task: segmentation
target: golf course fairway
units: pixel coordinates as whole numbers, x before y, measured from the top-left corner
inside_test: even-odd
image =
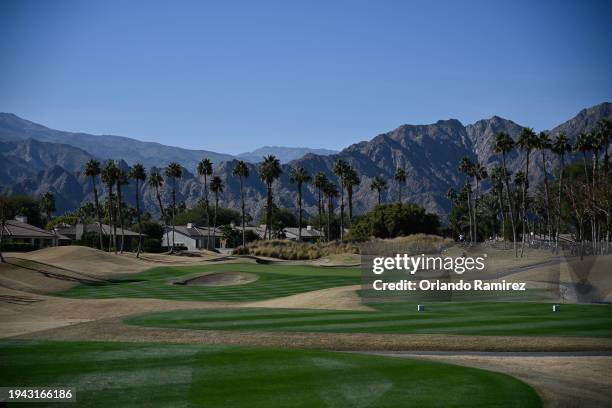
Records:
[[[320,407],[366,406],[387,407],[407,406],[416,407],[539,407],[542,403],[535,391],[524,383],[507,375],[453,365],[396,358],[316,351],[216,346],[147,344],[143,343],[1,341],[0,358],[4,367],[0,372],[0,381],[6,385],[71,387],[75,389],[78,406],[151,407],[179,406]]]

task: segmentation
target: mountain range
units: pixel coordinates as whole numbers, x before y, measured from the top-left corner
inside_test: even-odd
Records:
[[[371,180],[377,175],[389,180],[389,188],[383,197],[386,201],[397,199],[397,187],[391,180],[396,167],[403,167],[407,174],[407,184],[403,189],[406,199],[421,205],[443,217],[447,215],[451,205],[445,196],[449,188],[458,188],[465,180],[456,167],[464,155],[491,168],[500,160],[492,151],[492,142],[496,133],[504,131],[516,139],[524,127],[512,121],[495,116],[465,126],[456,119],[442,120],[428,125],[403,125],[391,131],[349,146],[337,153],[326,151],[315,153],[299,148],[266,147],[236,156],[205,151],[184,149],[117,136],[99,136],[53,130],[10,114],[0,114],[0,189],[1,193],[39,195],[49,190],[55,194],[59,212],[74,208],[93,198],[91,182],[82,175],[83,164],[91,158],[120,160],[120,166],[125,168],[139,161],[148,168],[161,167],[174,160],[183,165],[183,176],[178,185],[177,199],[192,207],[203,195],[203,184],[194,173],[199,159],[209,157],[215,164],[215,174],[225,180],[226,188],[221,197],[221,205],[237,209],[240,203],[239,182],[231,173],[238,159],[249,161],[250,176],[246,186],[247,209],[251,216],[258,217],[265,203],[265,186],[257,176],[257,161],[265,154],[283,155],[283,174],[274,186],[276,204],[295,209],[295,187],[289,183],[288,171],[290,166],[303,166],[311,175],[322,170],[331,180],[337,180],[332,171],[334,162],[341,157],[350,163],[360,175],[361,184],[354,190],[355,213],[365,212],[376,204],[376,195],[370,191]],[[601,118],[612,118],[612,104],[607,102],[580,111],[576,116],[550,130],[552,136],[564,132],[572,140],[581,132],[590,131]],[[317,202],[316,191],[309,185],[304,194],[304,210],[311,214],[316,214]],[[158,213],[154,194],[143,186],[142,191],[145,209],[154,214]],[[515,173],[523,166],[523,157],[515,150],[507,158],[508,167]],[[543,178],[541,159],[538,154],[531,163],[530,173],[536,181]],[[134,204],[135,188],[129,185],[124,195],[129,203]],[[550,171],[558,165],[555,157],[549,153],[545,164]],[[164,199],[169,202],[170,192],[167,186],[163,189]]]

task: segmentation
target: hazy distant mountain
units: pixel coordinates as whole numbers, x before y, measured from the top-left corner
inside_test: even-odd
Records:
[[[245,161],[253,163],[258,163],[267,155],[274,155],[279,159],[281,163],[286,163],[300,158],[310,153],[323,156],[339,153],[335,150],[323,149],[318,149],[303,147],[294,147],[272,146],[264,146],[253,151],[239,154],[236,157]]]
[[[370,140],[354,144],[335,154],[323,155],[310,153],[283,165],[283,175],[274,185],[275,202],[284,207],[295,208],[295,186],[289,183],[288,174],[289,166],[303,166],[312,175],[322,170],[331,181],[338,182],[332,170],[334,163],[340,156],[352,164],[360,176],[361,183],[354,191],[354,205],[356,213],[364,212],[376,204],[376,196],[370,190],[371,179],[378,175],[388,179],[389,188],[383,196],[385,201],[397,200],[397,189],[392,177],[397,166],[403,167],[408,174],[407,185],[403,190],[405,198],[443,216],[451,209],[445,194],[450,187],[459,188],[464,179],[457,169],[459,160],[465,155],[479,161],[490,168],[500,161],[491,149],[495,133],[504,131],[517,138],[523,127],[509,120],[495,116],[464,126],[456,119],[443,120],[427,125],[403,125],[394,130],[377,136]],[[96,156],[104,158],[100,148],[84,151],[70,146],[26,140],[18,142],[0,143],[0,192],[40,195],[48,190],[57,195],[59,211],[75,207],[82,202],[92,200],[91,184],[78,170],[94,151]],[[552,129],[552,135],[564,131],[572,140],[581,132],[590,131],[601,118],[612,118],[612,104],[604,103],[581,111],[573,118]],[[194,174],[195,162],[178,160],[184,168],[183,176],[178,185],[177,199],[191,206],[203,197],[203,184]],[[232,158],[215,165],[215,173],[225,181],[226,187],[220,201],[220,205],[240,209],[239,181],[231,174],[237,160]],[[265,205],[265,187],[258,177],[256,164],[248,164],[251,174],[246,184],[247,210],[252,217],[257,218]],[[316,213],[316,192],[309,184],[304,192],[304,210],[312,215]],[[157,214],[157,206],[153,192],[141,185],[145,210]],[[536,154],[531,163],[530,174],[540,181],[543,173],[540,154]],[[523,158],[516,150],[508,158],[508,166],[513,173],[522,168]],[[0,120],[0,140],[16,137],[7,123]],[[548,153],[546,163],[549,173],[557,167],[556,157]],[[127,202],[133,205],[134,185],[124,188]],[[170,202],[170,191],[167,183],[162,190],[164,202]],[[28,128],[40,126],[19,119],[20,124],[29,124],[25,129],[29,134],[35,133]],[[120,163],[125,169],[135,158],[120,154],[130,161]],[[104,140],[105,136],[86,136],[95,140]],[[19,126],[15,132],[23,134],[25,126]],[[134,143],[145,143],[127,139]],[[100,187],[103,196],[104,188]]]
[[[231,155],[202,150],[193,150],[159,144],[152,142],[145,142],[126,137],[109,135],[94,135],[83,133],[76,133],[54,130],[18,117],[9,113],[0,113],[0,141],[10,141],[21,140],[30,138],[42,141],[65,144],[88,151],[103,159],[124,159],[129,164],[141,163],[147,167],[156,166],[164,166],[171,162],[175,161],[190,169],[194,169],[203,157],[207,157],[215,163],[233,159]]]

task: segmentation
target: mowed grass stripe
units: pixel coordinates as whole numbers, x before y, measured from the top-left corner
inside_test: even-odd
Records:
[[[363,311],[353,311],[249,309],[215,310],[198,311],[189,310],[155,313],[127,318],[126,323],[146,326],[211,330],[279,331],[374,333],[420,333],[502,335],[579,336],[612,337],[612,305],[564,305],[559,313],[552,312],[550,304],[490,303],[488,307],[480,302],[472,304],[468,302],[457,304],[429,304],[426,312],[415,312],[416,305],[408,303],[376,306],[381,310],[371,312]]]
[[[0,371],[0,383],[24,386],[70,386],[76,389],[78,406],[148,407],[189,406],[230,407],[343,407],[347,406],[406,407],[539,407],[542,403],[535,391],[524,383],[507,375],[461,366],[407,359],[320,351],[193,345],[169,345],[138,343],[94,342],[30,342],[0,341],[0,358],[4,369]]]
[[[231,301],[255,301],[287,296],[294,294],[340,286],[360,284],[360,270],[356,268],[326,268],[310,266],[262,265],[250,264],[223,264],[217,265],[155,268],[141,273],[122,277],[104,283],[92,285],[81,285],[55,294],[59,296],[77,298],[98,298],[105,299],[122,297],[167,299],[168,300]],[[213,287],[177,285],[172,281],[185,280],[202,274],[225,271],[254,273],[258,275],[258,280],[247,284]]]

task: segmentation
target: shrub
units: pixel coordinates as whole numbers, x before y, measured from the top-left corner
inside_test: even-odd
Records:
[[[260,240],[248,244],[244,247],[240,247],[235,249],[234,253],[237,254],[261,256],[290,260],[304,260],[317,259],[327,255],[345,253],[359,253],[359,247],[353,244],[345,243],[311,243],[282,240],[272,240],[266,241]]]

